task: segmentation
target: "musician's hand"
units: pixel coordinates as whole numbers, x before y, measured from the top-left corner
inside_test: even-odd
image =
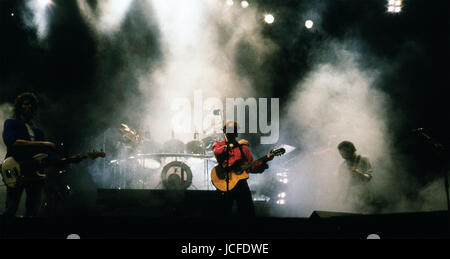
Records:
[[[371,180],[372,176],[369,174],[361,172],[360,170],[355,167],[353,167],[351,168],[352,172],[359,174],[363,176],[368,180]]]
[[[270,160],[272,160],[274,158],[274,154],[270,152],[267,154],[267,158]]]
[[[249,142],[246,140],[244,139],[242,139],[238,141],[239,145],[245,145],[249,146]]]
[[[351,167],[351,171],[358,174],[364,174],[362,173],[361,172],[361,171],[355,167]]]

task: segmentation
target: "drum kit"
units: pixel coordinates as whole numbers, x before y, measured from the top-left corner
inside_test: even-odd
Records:
[[[121,152],[120,159],[110,160],[109,165],[111,176],[110,187],[120,189],[158,189],[181,190],[191,189],[198,190],[210,190],[215,188],[211,184],[209,172],[217,163],[212,152],[212,147],[213,143],[221,138],[221,134],[212,134],[200,140],[198,138],[198,134],[194,134],[194,139],[185,144],[181,141],[174,138],[164,143],[161,148],[156,148],[156,146],[146,134],[142,130],[137,130],[126,124],[122,123],[119,129],[122,137],[120,141],[121,145],[125,151]],[[142,151],[153,151],[148,153]]]

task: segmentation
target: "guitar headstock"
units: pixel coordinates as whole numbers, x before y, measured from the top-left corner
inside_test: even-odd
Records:
[[[106,155],[105,152],[101,151],[102,152],[94,151],[93,152],[89,152],[85,155],[89,158],[92,159],[96,159],[100,157],[105,158]]]
[[[280,156],[285,154],[286,150],[283,148],[279,148],[272,150],[269,152],[275,156]]]

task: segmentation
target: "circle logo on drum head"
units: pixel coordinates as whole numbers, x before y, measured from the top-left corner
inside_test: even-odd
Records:
[[[189,166],[182,162],[178,161],[173,161],[164,166],[161,176],[163,185],[166,189],[173,190],[184,190],[190,187],[192,183],[192,179],[193,175]]]

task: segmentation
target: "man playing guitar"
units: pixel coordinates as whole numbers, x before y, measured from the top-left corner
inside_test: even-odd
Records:
[[[238,125],[236,121],[227,121],[224,125],[223,130],[225,139],[222,141],[216,141],[213,145],[213,151],[219,164],[224,168],[236,167],[245,163],[249,163],[254,160],[248,147],[248,141],[242,139],[238,141],[236,139],[238,135]],[[234,200],[237,204],[238,210],[240,216],[249,217],[254,217],[255,213],[252,196],[246,179],[242,179],[231,189],[227,188],[226,191],[217,190],[219,197],[221,216],[227,216],[231,215]],[[248,171],[250,173],[261,173],[269,167],[266,162],[261,162],[252,166]],[[268,160],[273,159],[274,155],[269,153],[267,156]],[[228,177],[227,174],[222,177]]]
[[[44,141],[44,134],[40,129],[34,126],[32,121],[36,114],[38,99],[35,94],[29,92],[20,94],[16,99],[14,106],[14,118],[6,120],[4,124],[3,136],[3,140],[7,148],[6,158],[13,156],[17,160],[25,160],[30,158],[35,154],[54,150],[56,146],[53,142]],[[14,216],[17,211],[23,191],[26,190],[26,209],[25,216],[37,216],[41,205],[44,185],[42,181],[30,181],[21,186],[14,188],[7,186],[7,191],[5,209],[4,215],[10,216]],[[31,170],[29,166],[23,164],[22,169],[24,171]],[[56,152],[45,152],[54,154],[49,156],[56,156]]]

